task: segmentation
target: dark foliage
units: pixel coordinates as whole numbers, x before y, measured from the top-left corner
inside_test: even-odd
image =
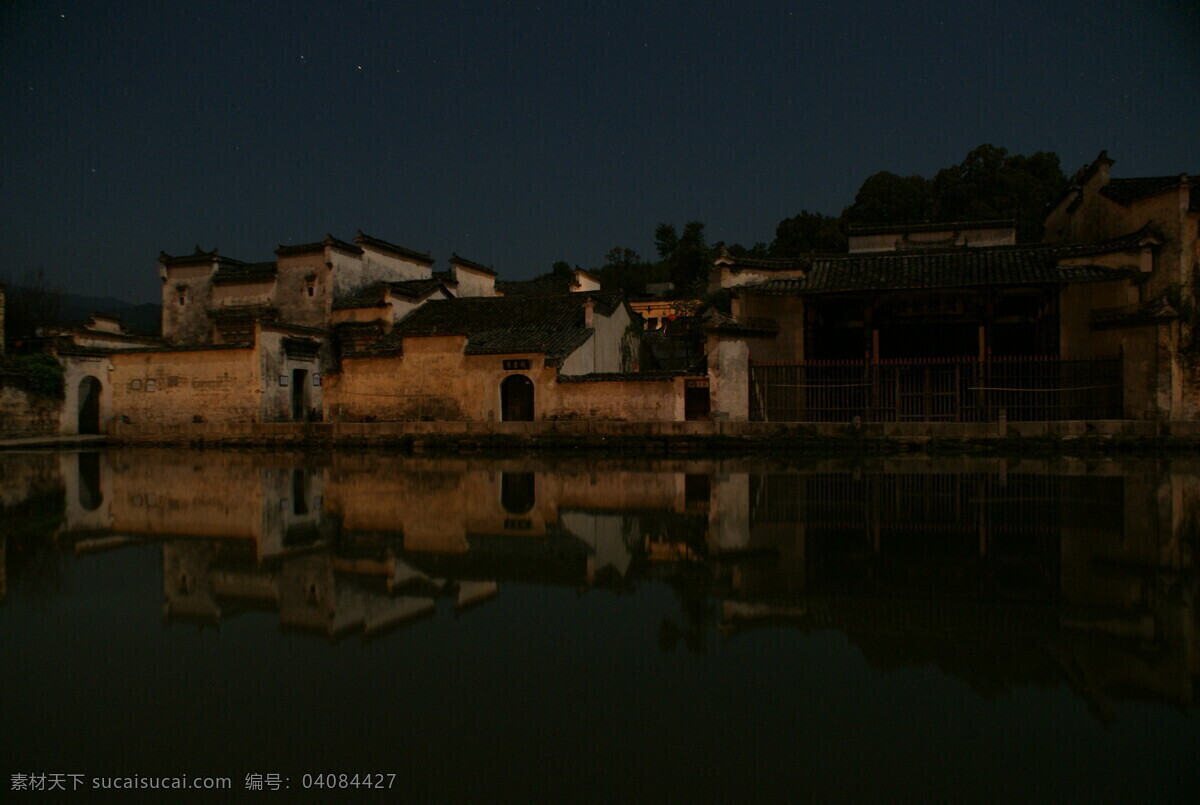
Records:
[[[46,353],[33,353],[29,354],[7,356],[0,360],[0,371],[25,378],[31,391],[40,396],[57,399],[64,398],[64,374],[62,366],[54,356]]]

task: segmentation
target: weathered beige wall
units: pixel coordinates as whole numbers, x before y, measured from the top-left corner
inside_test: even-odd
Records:
[[[1068,358],[1105,357],[1119,354],[1123,330],[1093,330],[1090,324],[1092,311],[1131,305],[1137,302],[1138,288],[1127,280],[1108,282],[1072,284],[1064,286],[1060,294],[1060,335],[1059,354]]]
[[[1103,167],[1082,190],[1082,201],[1076,209],[1068,211],[1066,203],[1059,205],[1047,217],[1045,227],[1047,241],[1086,242],[1118,237],[1136,231],[1148,223],[1165,239],[1158,248],[1154,274],[1143,289],[1143,299],[1151,299],[1173,285],[1192,287],[1194,269],[1200,259],[1200,235],[1197,231],[1200,214],[1190,210],[1190,188],[1178,188],[1123,206],[1098,192],[1107,181],[1108,169]]]
[[[158,339],[151,337],[138,337],[126,335],[107,334],[93,330],[77,332],[73,335],[73,343],[78,346],[89,347],[100,349],[127,349],[137,347],[156,347],[162,345]]]
[[[292,405],[294,370],[303,370],[306,374],[302,388],[305,412],[302,419],[321,419],[324,408],[322,380],[320,376],[314,384],[313,378],[320,375],[328,360],[322,360],[321,352],[311,358],[287,356],[282,342],[289,335],[266,326],[259,331],[257,339],[261,364],[261,375],[263,379],[261,403],[261,421],[289,421],[294,419]],[[286,385],[281,384],[281,378],[286,378]]]
[[[58,433],[62,416],[63,401],[39,396],[30,391],[24,378],[0,374],[0,435],[7,437],[47,435]]]
[[[484,273],[456,263],[451,263],[453,276],[458,284],[456,294],[460,298],[473,297],[487,297],[496,296],[495,285],[495,277],[489,274]]]
[[[370,307],[334,309],[331,314],[331,323],[334,325],[347,322],[369,322],[380,321],[385,322],[389,327],[393,320],[389,305],[378,305]]]
[[[544,367],[544,356],[538,354],[518,355],[470,356],[463,354],[465,338],[461,336],[405,338],[403,355],[343,358],[341,374],[326,377],[325,399],[331,420],[338,421],[391,421],[440,420],[500,421],[501,415],[500,385],[508,376],[519,373],[534,381],[534,419],[609,419],[627,421],[670,421],[683,419],[681,381],[657,382],[620,381],[556,383],[556,370]],[[504,359],[528,359],[531,370],[511,371],[503,369]]]
[[[328,408],[334,420],[357,421],[368,419],[383,421],[424,419],[494,421],[501,419],[499,384],[510,374],[524,374],[535,383],[535,418],[539,418],[545,395],[544,390],[555,370],[543,368],[544,356],[539,354],[492,356],[468,356],[464,354],[465,336],[455,336],[408,338],[403,341],[403,355],[343,359],[341,375],[331,378],[325,391]],[[528,371],[515,372],[503,370],[503,360],[513,358],[529,360],[531,367]]]
[[[681,421],[684,417],[683,405],[684,395],[682,378],[654,382],[627,380],[575,382],[557,382],[548,391],[548,400],[543,410],[545,419],[577,420],[646,421]]]
[[[162,287],[162,335],[168,342],[176,344],[196,344],[211,341],[211,327],[206,308],[212,296],[214,265],[210,263],[195,266],[177,266],[160,269],[165,280]],[[181,292],[185,297],[184,304],[178,303]]]
[[[121,353],[114,353],[110,359],[115,368],[111,375],[112,410],[136,424],[193,422],[193,416],[201,416],[205,422],[259,422],[263,389],[260,359],[254,347],[219,349]],[[147,391],[148,381],[154,381],[155,391]],[[140,381],[140,390],[133,387],[134,381]]]
[[[428,279],[432,277],[432,266],[399,256],[379,249],[367,243],[362,243],[363,255],[357,266],[344,265],[338,267],[344,274],[338,278],[338,284],[349,288],[358,287],[377,281],[396,281],[420,279]]]
[[[719,288],[729,288],[772,280],[803,277],[804,273],[801,269],[789,270],[765,270],[745,268],[735,272],[727,266],[722,265],[719,270]]]
[[[81,399],[80,386],[86,378],[91,377],[99,381],[101,389],[100,395],[99,420],[100,432],[104,433],[115,414],[116,402],[112,386],[112,373],[109,368],[113,365],[107,357],[99,356],[59,356],[64,370],[64,399],[59,433],[66,435],[78,433],[80,403]]]
[[[708,370],[710,383],[711,414],[713,419],[725,419],[733,421],[745,421],[749,419],[749,344],[744,338],[710,334],[708,338]]]
[[[960,230],[948,229],[930,232],[894,233],[866,235],[850,235],[848,239],[848,253],[888,251],[906,248],[918,248],[924,245],[949,245],[975,247],[1001,246],[1015,244],[1015,228],[1010,227]]]
[[[275,291],[275,303],[279,310],[279,322],[317,328],[328,328],[332,309],[331,270],[325,263],[325,255],[321,251],[307,254],[281,257],[277,261],[278,269]],[[332,254],[335,262],[333,272],[337,267],[337,261],[353,259],[337,250],[327,247],[325,251]],[[311,283],[314,295],[308,296],[308,290]]]
[[[775,337],[755,339],[751,342],[751,359],[758,361],[789,361],[800,362],[805,359],[805,346],[804,333],[805,307],[803,298],[796,296],[758,296],[743,293],[736,300],[735,314],[739,316],[770,319],[778,323],[779,331]]]
[[[574,279],[572,291],[579,292],[597,291],[601,290],[601,283],[596,277],[579,270],[575,270],[573,274]]]
[[[275,281],[265,281],[264,282],[214,285],[212,291],[212,307],[216,309],[227,309],[243,307],[266,306],[274,303]]]

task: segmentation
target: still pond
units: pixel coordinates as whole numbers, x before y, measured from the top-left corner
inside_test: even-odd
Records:
[[[22,774],[225,776],[244,795],[247,781],[271,778],[294,794],[326,774],[391,775],[390,792],[359,789],[360,798],[571,801],[807,799],[1178,800],[1200,788],[1199,461],[955,459],[651,461],[520,457],[498,459],[163,450],[0,453],[0,789],[7,795]]]

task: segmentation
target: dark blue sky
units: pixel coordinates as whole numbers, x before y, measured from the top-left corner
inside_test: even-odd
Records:
[[[803,209],[837,214],[871,172],[932,174],[986,141],[1019,153],[1055,150],[1068,174],[1107,147],[1121,176],[1200,172],[1200,13],[1188,2],[927,2],[463,2],[6,2],[0,22],[0,116],[0,275],[12,279],[39,266],[68,290],[157,301],[156,254],[190,252],[196,243],[245,260],[270,260],[275,245],[364,232],[432,253],[442,268],[452,249],[518,280],[547,270],[557,258],[593,268],[615,244],[651,255],[656,223],[703,220],[711,241],[770,242],[777,222]]]

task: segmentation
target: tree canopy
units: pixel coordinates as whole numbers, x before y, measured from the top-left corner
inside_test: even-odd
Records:
[[[852,202],[837,217],[804,210],[777,223],[772,244],[755,243],[751,248],[735,243],[727,247],[732,255],[744,257],[793,257],[816,252],[840,252],[846,250],[848,224],[885,224],[992,219],[1015,219],[1018,242],[1032,242],[1041,239],[1045,210],[1067,187],[1057,154],[1039,151],[1031,155],[1011,154],[1004,148],[985,143],[970,151],[961,162],[937,171],[931,179],[918,175],[902,176],[885,170],[865,178]],[[707,243],[705,223],[689,220],[680,232],[673,223],[659,223],[653,232],[657,261],[644,260],[633,248],[615,247],[606,254],[604,266],[595,270],[605,288],[623,290],[630,295],[643,294],[648,283],[672,281],[678,298],[703,294],[714,254]],[[567,264],[555,263],[556,272]]]
[[[1067,182],[1057,155],[1049,152],[1038,152],[1030,156],[1011,155],[1003,148],[984,143],[969,152],[961,163],[939,170],[931,180],[917,175],[904,177],[885,171],[869,176],[858,191],[854,203],[843,211],[842,220],[847,223],[872,224],[1012,218],[1016,221],[1018,240],[1025,242],[1040,240],[1046,207],[1065,190]]]
[[[827,216],[802,210],[798,215],[781,221],[776,228],[775,238],[769,249],[770,257],[792,257],[811,252],[839,252],[847,249],[847,241],[842,220],[837,217]]]

